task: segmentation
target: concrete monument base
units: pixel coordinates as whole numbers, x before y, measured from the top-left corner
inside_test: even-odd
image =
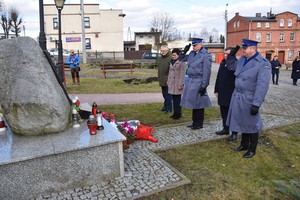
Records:
[[[104,120],[104,130],[98,131],[96,135],[90,135],[85,121],[80,128],[71,128],[61,133],[43,136],[27,137],[23,137],[12,134],[9,126],[6,131],[0,133],[0,178],[1,182],[0,187],[0,199],[26,199],[31,198],[40,194],[46,194],[75,188],[115,178],[124,175],[124,165],[122,145],[122,141],[126,139],[119,131]]]

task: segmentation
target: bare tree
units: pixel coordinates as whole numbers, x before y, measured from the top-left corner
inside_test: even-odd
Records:
[[[1,19],[1,24],[4,34],[4,38],[8,39],[9,33],[11,27],[10,23],[10,19],[8,17],[6,12],[4,12],[3,14],[2,12]]]
[[[18,37],[20,32],[21,32],[21,28],[22,18],[19,18],[19,12],[16,8],[12,7],[9,10],[10,19],[11,31],[11,32],[15,33],[15,36]]]
[[[161,36],[162,43],[172,40],[173,35],[176,31],[175,26],[175,21],[173,17],[168,13],[164,12],[159,12],[154,14],[152,20],[151,18],[150,26],[151,30],[155,30],[157,32],[162,32],[162,38]]]
[[[214,28],[210,31],[209,35],[210,34],[211,41],[209,42],[211,43],[215,43],[219,42],[219,33],[217,29],[215,28]]]
[[[202,27],[202,31],[201,29],[200,35],[203,40],[203,42],[209,42],[209,33],[206,27],[204,27],[203,29]]]

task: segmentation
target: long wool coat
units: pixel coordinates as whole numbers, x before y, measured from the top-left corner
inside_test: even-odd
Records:
[[[202,48],[198,53],[191,51],[189,55],[187,64],[188,68],[187,72],[189,79],[187,84],[185,85],[183,93],[181,102],[181,106],[192,109],[199,109],[209,107],[211,106],[211,102],[207,93],[207,91],[205,95],[201,96],[199,92],[200,88],[206,88],[209,84],[210,77],[211,73],[211,55],[206,49]]]
[[[218,93],[218,103],[220,106],[224,106],[229,107],[231,99],[232,94],[234,89],[235,79],[234,70],[229,69],[225,59],[224,58],[220,64],[216,80],[215,84],[214,93]],[[236,62],[237,60],[234,56],[234,61]]]
[[[300,71],[297,72],[297,70],[300,70],[300,60],[296,61],[298,60],[294,60],[292,64],[292,71],[291,78],[294,79],[299,79],[300,77]]]
[[[168,93],[172,95],[181,95],[183,91],[184,85],[185,74],[186,68],[185,63],[178,60],[174,63],[175,64],[170,63],[170,67],[169,72],[167,84],[168,86]]]
[[[235,74],[236,76],[235,84],[235,88],[232,96],[228,115],[226,124],[228,125],[230,130],[242,133],[256,133],[263,128],[263,126],[260,114],[255,115],[251,115],[250,112],[251,106],[253,105],[261,107],[268,90],[269,86],[269,82],[271,77],[271,64],[259,54],[244,65],[246,58],[245,56],[241,57],[237,63],[237,66]]]

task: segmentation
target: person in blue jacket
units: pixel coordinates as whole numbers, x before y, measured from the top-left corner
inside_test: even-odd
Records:
[[[261,116],[259,110],[264,100],[268,90],[271,77],[271,65],[257,50],[257,46],[258,42],[253,40],[243,39],[242,42],[242,47],[245,54],[236,62],[235,81],[235,88],[231,100],[226,124],[231,131],[239,132],[242,133],[242,137],[240,146],[234,148],[235,151],[247,151],[243,157],[246,158],[252,158],[256,153],[256,148],[257,148],[259,132],[263,127]]]
[[[80,80],[79,73],[80,69],[79,67],[80,61],[80,57],[74,53],[74,50],[72,50],[71,49],[70,54],[67,59],[66,63],[70,65],[70,68],[72,77],[73,85],[76,84],[75,78],[75,76],[77,80],[77,84],[80,85]]]
[[[181,106],[187,108],[192,109],[192,123],[186,126],[194,130],[203,128],[204,114],[204,109],[211,106],[211,102],[207,93],[206,89],[209,84],[211,73],[211,66],[212,62],[211,55],[202,45],[202,38],[194,38],[192,41],[193,50],[189,54],[187,62],[188,68],[187,73],[189,78],[187,83],[184,88],[182,97],[181,102]]]

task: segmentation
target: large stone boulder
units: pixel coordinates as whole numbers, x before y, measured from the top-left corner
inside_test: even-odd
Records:
[[[17,37],[19,38],[0,40],[0,105],[6,121],[10,126],[12,130],[15,134],[27,136],[32,135],[40,135],[58,132],[62,131],[67,128],[71,120],[71,107],[68,98],[59,84],[51,67],[39,45],[36,41],[28,37]]]

